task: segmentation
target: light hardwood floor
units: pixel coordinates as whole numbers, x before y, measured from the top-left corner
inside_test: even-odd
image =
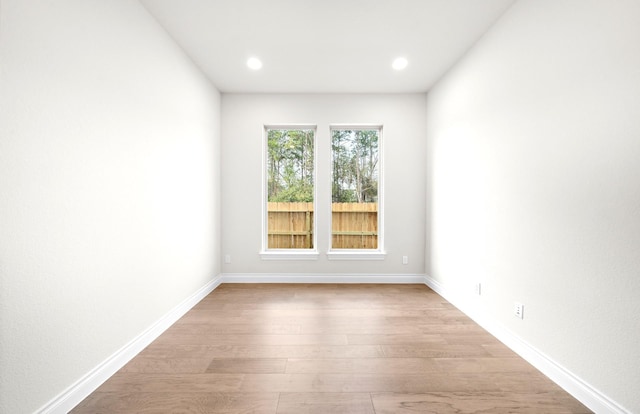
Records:
[[[225,284],[220,286],[74,409],[71,413],[214,413],[297,414],[314,413],[347,414],[438,413],[587,413],[591,412],[425,285],[375,285]]]

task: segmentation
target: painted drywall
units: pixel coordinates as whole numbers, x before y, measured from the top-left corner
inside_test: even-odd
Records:
[[[3,0],[0,8],[0,413],[30,413],[47,403],[219,274],[219,161],[220,95],[138,2],[126,0],[69,0],[64,2]]]
[[[630,412],[640,412],[640,276],[640,90],[640,3],[632,0],[602,1],[555,1],[519,0],[428,95],[428,150],[427,274],[447,288],[467,297],[468,302]],[[525,304],[523,321],[513,316],[514,301]],[[474,283],[482,282],[482,296],[474,295]]]
[[[424,274],[425,214],[425,173],[424,154],[426,146],[426,94],[392,95],[314,95],[222,94],[222,191],[224,195],[222,202],[222,252],[231,256],[231,263],[222,265],[224,274],[253,273],[342,274],[370,273],[381,274]],[[312,124],[317,126],[316,175],[317,197],[317,244],[320,255],[317,261],[264,261],[259,255],[262,246],[263,126],[274,124]],[[326,256],[329,243],[330,163],[330,124],[383,124],[384,230],[386,256],[384,261],[329,261]],[[409,256],[409,264],[402,265],[403,255]]]

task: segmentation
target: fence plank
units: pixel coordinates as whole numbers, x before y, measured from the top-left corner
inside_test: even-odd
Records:
[[[313,202],[268,202],[267,209],[268,212],[290,212],[294,211],[305,212],[313,212],[314,210]]]
[[[332,249],[376,249],[378,244],[378,203],[332,203]],[[268,202],[268,249],[304,249],[313,248],[313,202],[296,203]]]
[[[377,212],[378,203],[332,203],[332,211],[335,212]]]

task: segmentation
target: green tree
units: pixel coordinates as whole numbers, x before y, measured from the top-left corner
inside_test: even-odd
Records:
[[[287,202],[306,202],[313,201],[314,155],[314,130],[298,130],[270,129],[267,131],[268,169],[267,185],[268,191],[268,201]]]
[[[332,202],[376,202],[378,194],[378,164],[379,156],[378,151],[379,135],[378,130],[364,129],[360,130],[332,130]]]

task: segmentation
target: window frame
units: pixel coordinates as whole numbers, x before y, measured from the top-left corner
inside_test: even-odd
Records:
[[[317,260],[319,256],[317,244],[317,172],[317,153],[318,129],[316,124],[298,124],[293,123],[289,124],[263,124],[262,151],[262,245],[259,254],[262,260]],[[268,155],[268,134],[270,130],[313,130],[313,146],[314,150],[313,167],[313,205],[314,211],[312,225],[313,248],[305,249],[276,249],[268,247]]]
[[[329,233],[327,256],[328,260],[384,260],[386,256],[386,252],[384,248],[384,152],[383,124],[329,124],[329,147],[331,148],[332,139],[334,130],[378,130],[378,211],[377,216],[378,232],[377,249],[334,249],[332,245],[333,238],[332,233],[333,223],[332,198],[332,190],[329,191],[329,201],[327,204],[329,223],[328,229]],[[328,177],[329,183],[329,188],[331,189],[331,178],[333,174],[333,156],[332,151],[330,148]]]

